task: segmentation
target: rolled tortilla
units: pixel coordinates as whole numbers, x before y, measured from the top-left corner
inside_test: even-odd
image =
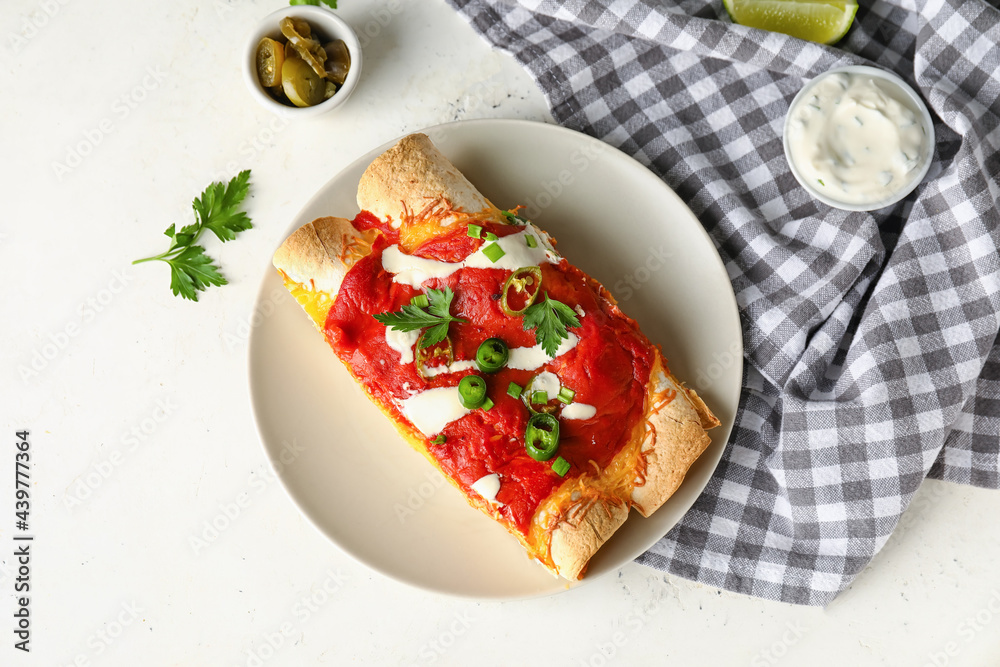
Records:
[[[631,506],[647,517],[666,502],[681,484],[689,468],[711,442],[706,430],[720,424],[701,399],[671,375],[658,347],[647,387],[643,416],[630,439],[607,468],[570,479],[538,507],[527,537],[511,531],[537,560],[560,576],[573,580],[582,576],[590,559],[626,520]],[[409,135],[372,162],[359,183],[358,204],[399,232],[401,247],[414,246],[448,226],[467,220],[502,220],[502,214],[433,145],[424,134]],[[293,233],[274,256],[274,264],[300,302],[311,301],[313,321],[320,327],[353,261],[345,260],[345,247],[370,247],[371,238],[354,230],[347,221],[339,218],[321,218]],[[437,467],[425,444],[425,439],[408,424],[399,421],[383,408],[405,439]],[[469,503],[492,516],[493,507],[477,495],[465,494]],[[600,287],[597,292],[610,308],[618,309],[612,297]]]

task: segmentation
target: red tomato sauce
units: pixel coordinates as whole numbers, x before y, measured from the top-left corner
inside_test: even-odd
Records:
[[[501,478],[498,513],[524,535],[539,504],[567,479],[592,471],[591,460],[603,469],[622,448],[643,414],[646,389],[654,354],[651,345],[632,320],[596,294],[588,276],[564,260],[556,264],[542,263],[542,289],[553,299],[584,310],[580,328],[569,330],[581,339],[573,349],[533,371],[504,368],[493,374],[466,371],[421,378],[414,363],[400,364],[400,355],[386,344],[385,327],[371,315],[397,311],[426,288],[451,288],[455,295],[450,313],[468,321],[449,325],[455,361],[474,359],[478,346],[489,337],[502,338],[510,348],[535,346],[535,331],[524,331],[522,316],[508,316],[500,308],[500,292],[511,271],[500,269],[461,269],[446,278],[426,280],[421,291],[395,282],[382,265],[382,253],[395,239],[378,236],[369,255],[358,261],[348,272],[325,324],[329,344],[384,408],[405,424],[405,420],[396,403],[424,389],[455,386],[465,374],[482,374],[495,407],[486,412],[480,408],[448,424],[441,433],[447,438],[444,444],[427,446],[441,468],[471,494],[471,485],[484,476],[496,472]],[[572,465],[564,479],[551,470],[551,463],[532,460],[524,448],[524,434],[530,414],[524,402],[507,394],[511,381],[524,389],[535,375],[544,371],[556,373],[562,385],[576,391],[573,401],[596,406],[597,416],[586,420],[560,419],[560,443],[557,453]],[[459,225],[453,233],[421,245],[413,254],[440,261],[459,262],[484,242],[468,237],[466,225]],[[520,231],[520,227],[482,222],[484,230],[503,236]],[[355,226],[372,227],[369,216]]]

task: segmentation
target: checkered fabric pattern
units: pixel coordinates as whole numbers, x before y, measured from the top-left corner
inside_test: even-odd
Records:
[[[878,0],[862,3],[853,28],[836,48],[731,24],[719,0],[448,0],[490,43],[516,56],[540,84],[557,122],[605,140],[646,164],[684,199],[712,236],[731,277],[742,316],[747,363],[739,412],[721,464],[694,508],[639,562],[711,585],[776,600],[822,606],[845,588],[884,544],[923,478],[929,476],[992,488],[1000,486],[1000,348],[997,343],[1000,302],[1000,212],[1000,11],[978,0]],[[829,69],[850,64],[873,64],[895,72],[920,91],[933,113],[937,138],[932,169],[921,188],[898,205],[872,213],[837,211],[815,201],[795,182],[782,152],[782,123],[792,98],[807,80]]]

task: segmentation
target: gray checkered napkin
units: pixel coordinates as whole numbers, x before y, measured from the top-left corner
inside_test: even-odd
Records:
[[[998,211],[1000,154],[1000,11],[978,0],[897,0],[864,2],[847,37],[835,49],[730,23],[719,0],[506,0],[448,0],[491,44],[517,57],[541,86],[557,122],[605,140],[646,164],[684,199],[712,236],[731,277],[742,316],[747,365],[734,431],[715,475],[690,513],[638,561],[697,581],[756,596],[802,604],[824,605],[851,583],[888,538],[922,480],[927,476],[993,488],[1000,484],[1000,346],[996,345],[1000,296]],[[796,184],[783,155],[780,129],[791,99],[806,80],[829,69],[850,64],[873,64],[898,73],[921,93],[935,117],[936,145],[931,173],[919,189],[898,205],[872,213],[841,212],[814,201]]]

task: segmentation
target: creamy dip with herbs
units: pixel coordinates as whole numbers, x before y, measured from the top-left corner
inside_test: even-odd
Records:
[[[913,182],[927,156],[929,143],[919,112],[901,89],[891,81],[866,75],[837,72],[819,81],[792,106],[787,140],[790,156],[801,177],[829,198],[848,204],[869,204],[884,200]]]

